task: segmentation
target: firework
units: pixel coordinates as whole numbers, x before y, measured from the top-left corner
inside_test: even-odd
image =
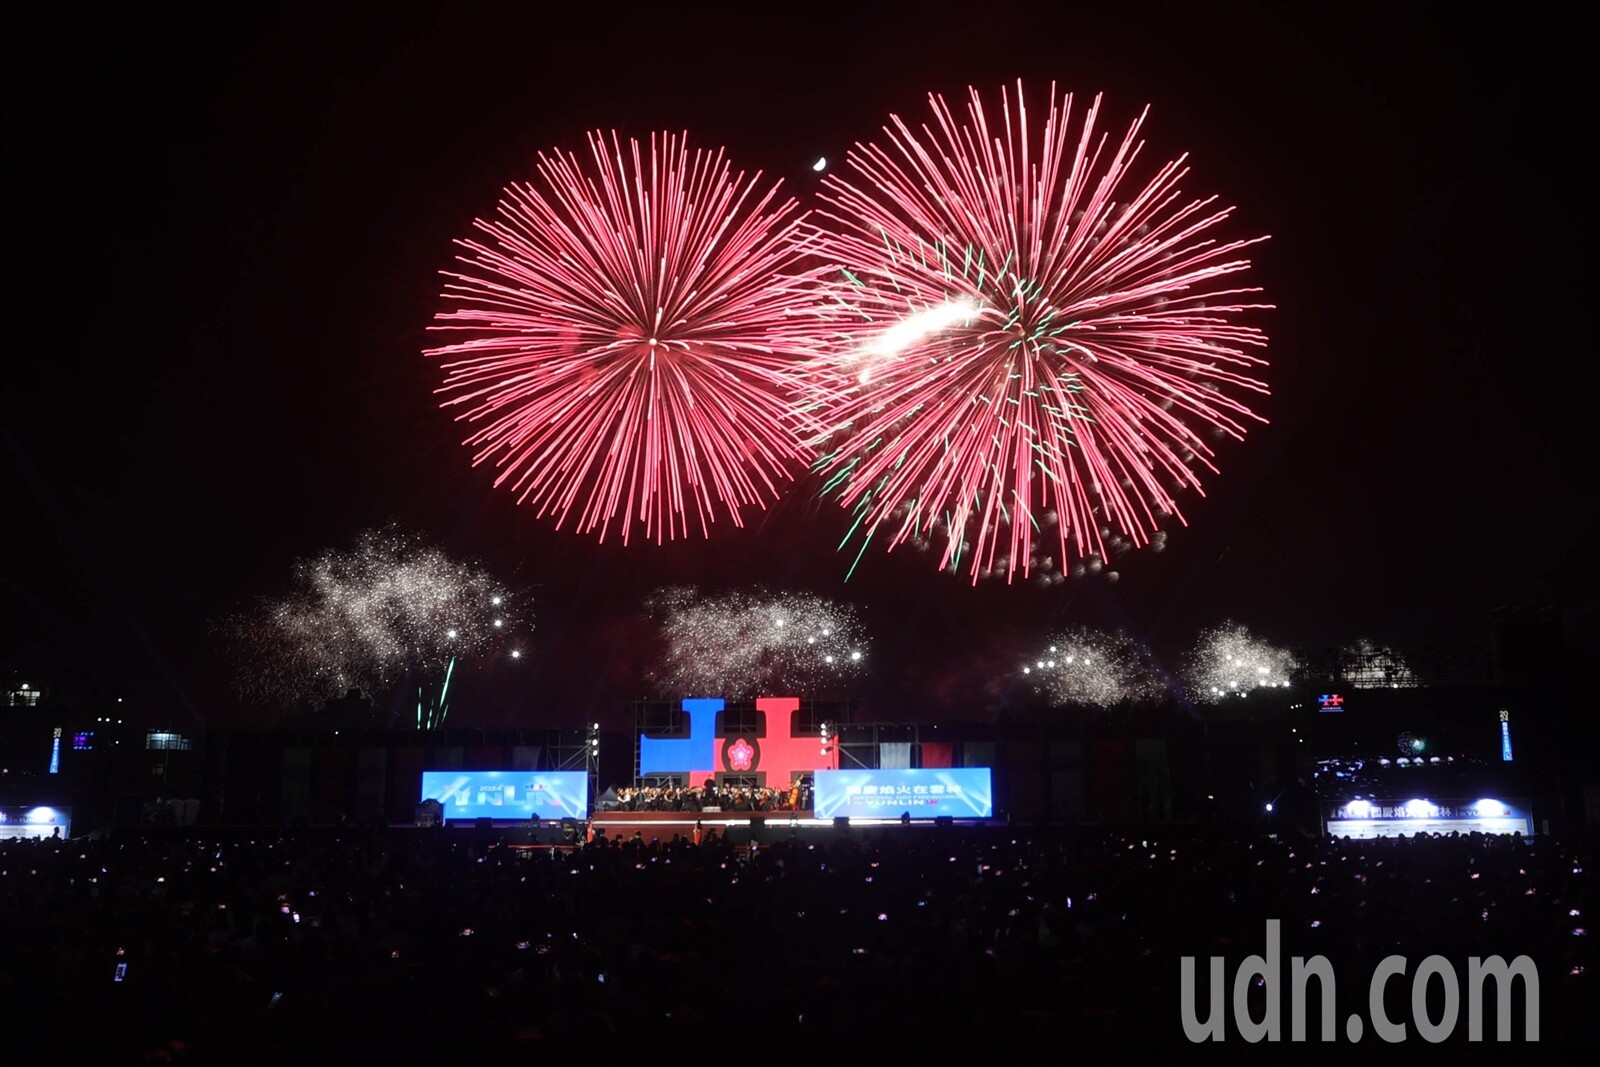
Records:
[[[1056,705],[1073,705],[1105,709],[1121,704],[1152,699],[1160,694],[1161,687],[1132,641],[1122,634],[1109,634],[1079,626],[1054,637],[1042,652],[1023,665],[1022,672],[1029,682]]]
[[[1108,562],[1135,548],[1131,541],[1109,527],[1101,528],[1105,555],[1091,555],[1073,563],[1064,571],[1056,558],[1047,551],[1048,537],[1059,521],[1058,513],[1052,508],[1039,517],[1042,536],[1031,544],[1027,566],[1021,569],[1039,586],[1047,588],[1092,574],[1112,583],[1120,581],[1120,572],[1108,566]],[[959,572],[959,561],[970,556],[973,518],[968,517],[968,528],[961,530],[958,541],[945,519],[938,519],[906,540],[905,544],[920,552],[944,551],[946,546],[953,546],[943,570],[953,574]],[[980,579],[1010,578],[1016,571],[1009,556],[1001,553],[973,577]],[[1156,530],[1151,535],[1144,549],[1157,554],[1165,549],[1169,537],[1166,531]],[[900,504],[895,511],[892,519],[903,519],[912,512],[912,504]]]
[[[652,137],[648,146],[590,134],[588,166],[573,154],[540,155],[539,182],[509,186],[494,221],[477,220],[478,239],[461,241],[460,272],[446,272],[445,309],[431,327],[456,339],[426,353],[443,359],[445,407],[477,427],[467,439],[476,465],[492,461],[519,501],[602,541],[615,529],[626,544],[637,523],[657,543],[708,530],[720,513],[742,526],[741,508],[766,506],[812,457],[799,438],[791,411],[792,365],[814,349],[814,278],[802,266],[809,240],[794,200],[778,201],[778,184],[763,189],[760,175],[734,174],[721,152],[691,151],[681,136]]]
[[[330,550],[296,565],[294,586],[288,594],[263,601],[256,612],[226,620],[225,629],[242,647],[241,689],[254,695],[296,702],[334,698],[354,688],[372,697],[396,685],[411,671],[444,675],[436,695],[419,696],[419,725],[438,725],[446,714],[449,682],[457,661],[505,644],[519,628],[512,594],[482,570],[456,560],[391,527],[362,533],[350,550]]]
[[[1244,399],[1268,390],[1256,377],[1266,337],[1240,318],[1263,308],[1236,279],[1249,265],[1245,250],[1265,238],[1227,240],[1218,235],[1234,210],[1182,194],[1185,156],[1139,175],[1143,114],[1117,143],[1098,131],[1100,98],[1076,121],[1072,96],[1052,95],[1041,127],[1033,124],[1019,89],[1002,97],[997,127],[974,90],[962,121],[939,95],[930,96],[934,123],[914,129],[894,116],[883,145],[858,145],[845,160],[855,177],[825,176],[819,246],[840,271],[825,285],[821,309],[829,342],[802,370],[802,408],[826,491],[854,513],[859,552],[881,534],[889,549],[920,538],[941,542],[940,568],[960,568],[975,581],[987,575],[1026,576],[1045,557],[1058,573],[1109,560],[1113,551],[1146,545],[1165,521],[1183,522],[1176,494],[1202,490],[1200,473],[1214,471],[1212,439],[1243,439],[1249,422],[1263,422]]]
[[[1277,648],[1254,636],[1243,626],[1229,623],[1202,633],[1192,655],[1189,680],[1191,695],[1199,702],[1216,702],[1235,696],[1244,696],[1259,689],[1286,687],[1302,665],[1293,652]]]
[[[659,620],[664,649],[655,681],[662,694],[744,698],[759,695],[791,695],[825,688],[834,689],[865,672],[868,643],[865,631],[852,608],[811,594],[751,589],[702,598],[692,587],[681,587],[659,593],[650,606]]]
[[[1343,667],[1341,673],[1344,681],[1356,688],[1411,688],[1419,684],[1416,675],[1402,655],[1388,648],[1379,648],[1367,639],[1360,639],[1342,650]]]
[[[1429,757],[1430,743],[1426,738],[1408,731],[1403,731],[1396,737],[1396,745],[1402,757],[1420,760],[1426,758],[1438,759],[1436,757]]]

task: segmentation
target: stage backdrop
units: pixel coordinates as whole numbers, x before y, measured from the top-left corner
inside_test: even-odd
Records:
[[[638,740],[638,771],[641,777],[671,774],[685,777],[695,787],[718,773],[754,776],[761,785],[787,789],[795,776],[821,768],[838,767],[838,745],[811,732],[794,733],[794,722],[801,703],[798,697],[760,697],[754,702],[761,722],[755,732],[717,732],[717,717],[726,707],[722,698],[694,698],[682,700],[682,709],[688,721],[688,734],[665,738],[641,734]]]

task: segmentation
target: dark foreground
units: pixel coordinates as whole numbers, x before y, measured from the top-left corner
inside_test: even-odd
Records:
[[[780,839],[752,851],[728,842],[640,841],[566,849],[512,847],[495,835],[461,831],[184,832],[0,845],[0,904],[3,908],[3,1063],[254,1065],[344,1063],[639,1063],[660,1056],[759,1063],[868,1057],[928,1065],[1036,1051],[1064,1061],[1075,1051],[1154,1052],[1228,1062],[1381,1054],[1400,1060],[1579,1062],[1597,1033],[1591,944],[1592,856],[1588,842],[1447,837],[1365,843],[1073,830],[897,827]],[[1290,1043],[1289,994],[1283,993],[1281,1042],[1246,1043],[1233,1021],[1233,977],[1248,955],[1264,953],[1267,920],[1280,921],[1284,990],[1291,956],[1326,955],[1338,979],[1336,1045],[1322,1045],[1313,1008],[1309,1044]],[[1387,1018],[1410,1021],[1413,977],[1423,959],[1437,953],[1461,976],[1462,1003],[1456,1030],[1436,1046],[1411,1024],[1402,1043],[1387,1045],[1371,1026],[1367,982],[1381,959],[1399,953],[1410,966],[1388,985]],[[1467,1041],[1467,959],[1527,956],[1537,969],[1539,1045],[1527,1045],[1522,988],[1515,988],[1512,1043]],[[1228,1020],[1223,1042],[1198,1046],[1185,1036],[1179,994],[1182,957],[1225,959]],[[1354,1012],[1369,1019],[1361,1045],[1349,1043],[1344,1020]],[[1247,982],[1260,1019],[1267,985]],[[1204,1020],[1210,1004],[1203,985],[1196,1009]]]

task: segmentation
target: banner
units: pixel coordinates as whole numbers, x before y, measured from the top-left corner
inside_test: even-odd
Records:
[[[403,746],[395,750],[393,771],[387,782],[388,805],[387,810],[389,821],[410,823],[414,817],[417,801],[415,793],[424,768],[428,763],[426,749],[419,746]]]
[[[282,756],[280,795],[280,817],[287,822],[309,814],[311,803],[311,778],[312,750],[308,748],[290,748],[284,750]]]
[[[71,837],[71,809],[37,805],[0,807],[0,840],[21,837],[34,838]]]
[[[1161,822],[1169,820],[1172,814],[1172,799],[1167,744],[1165,739],[1136,739],[1135,746],[1135,764],[1137,779],[1137,816],[1142,822]]]
[[[382,747],[365,746],[358,750],[356,789],[356,816],[363,820],[375,817],[384,817],[386,808],[386,784],[388,757],[388,750]]]
[[[990,768],[962,768],[958,769],[936,769],[816,771],[814,778],[814,807],[817,818],[853,817],[877,819],[899,818],[906,813],[917,820],[948,816],[961,819],[990,818],[994,812]]]
[[[348,814],[352,787],[351,750],[340,748],[325,748],[316,750],[315,761],[316,770],[313,796],[309,814],[314,821],[331,820],[342,814]]]
[[[444,817],[447,821],[486,818],[498,820],[549,820],[565,818],[586,819],[588,814],[588,772],[462,771],[423,771],[420,800],[438,800],[444,807]]]

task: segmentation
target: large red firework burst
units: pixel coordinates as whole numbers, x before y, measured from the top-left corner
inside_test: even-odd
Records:
[[[1233,209],[1184,196],[1185,156],[1138,175],[1142,113],[1118,142],[1097,130],[1100,98],[1077,120],[1071,95],[1059,96],[1053,86],[1042,126],[1031,124],[1020,87],[1002,95],[997,126],[972,90],[963,122],[939,95],[930,96],[934,122],[914,129],[893,116],[882,144],[857,145],[846,160],[854,176],[825,178],[822,245],[839,270],[828,301],[837,342],[807,366],[807,380],[826,489],[856,513],[855,533],[865,544],[881,534],[889,545],[944,540],[941,567],[1010,578],[1043,564],[1055,573],[1106,557],[1108,543],[1146,545],[1168,516],[1183,521],[1175,495],[1200,488],[1200,470],[1215,471],[1207,438],[1242,438],[1253,415],[1240,395],[1267,393],[1253,376],[1266,337],[1239,319],[1256,308],[1234,276],[1250,267],[1243,250],[1265,238],[1222,240],[1214,236]]]
[[[740,508],[767,504],[810,456],[796,435],[785,390],[795,362],[811,351],[803,309],[815,301],[812,281],[800,267],[806,246],[795,201],[779,201],[777,184],[763,189],[759,175],[734,174],[721,151],[690,150],[683,135],[653,135],[647,145],[591,133],[587,165],[571,154],[540,155],[536,170],[541,183],[508,186],[494,221],[476,220],[477,239],[458,241],[463,251],[443,295],[450,304],[430,327],[461,338],[426,354],[445,358],[444,406],[478,427],[465,442],[476,450],[474,464],[492,461],[501,469],[495,485],[510,485],[521,502],[602,540],[615,528],[626,544],[636,524],[657,542],[708,531],[721,512],[741,526]]]

